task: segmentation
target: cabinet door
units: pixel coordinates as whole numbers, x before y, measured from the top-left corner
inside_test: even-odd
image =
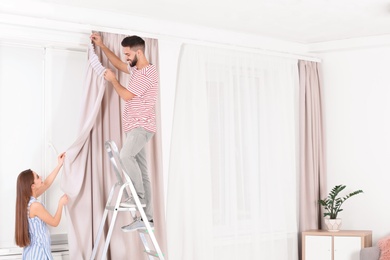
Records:
[[[362,237],[347,237],[339,236],[341,237],[336,236],[335,238],[334,236],[334,260],[359,260],[360,258],[361,242]]]
[[[330,236],[305,236],[305,260],[331,260],[332,258],[332,237]]]

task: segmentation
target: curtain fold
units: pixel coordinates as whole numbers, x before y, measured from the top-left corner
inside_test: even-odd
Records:
[[[296,136],[296,99],[298,88],[298,75],[297,60],[271,57],[258,54],[194,45],[183,45],[180,57],[173,121],[169,169],[167,214],[168,238],[168,246],[171,260],[254,259],[297,260],[298,206]]]
[[[80,125],[80,134],[76,141],[68,148],[61,185],[62,190],[70,197],[66,212],[68,227],[68,238],[70,259],[89,259],[104,210],[107,198],[111,188],[117,181],[104,146],[105,141],[113,140],[121,150],[123,135],[121,123],[122,102],[111,85],[105,81],[103,77],[93,69],[92,65],[96,65],[96,60],[92,59],[90,53],[86,71],[85,84],[84,107],[82,113]],[[149,158],[149,172],[152,184],[155,227],[156,237],[163,252],[166,252],[165,225],[165,216],[164,211],[161,148],[161,131],[158,127],[158,131],[148,144]],[[143,247],[137,232],[124,233],[120,230],[121,226],[129,224],[132,220],[130,213],[120,213],[117,218],[116,225],[111,238],[108,259],[148,259],[143,251]],[[105,45],[119,57],[122,57],[122,48],[120,43],[125,36],[116,34],[101,33]],[[149,61],[158,67],[158,44],[156,39],[145,39],[146,45],[145,54]],[[98,47],[96,53],[103,66],[117,71]],[[127,85],[129,75],[121,72],[117,72],[118,79],[123,86]],[[157,124],[160,125],[160,101],[156,104]],[[102,252],[105,237],[100,242],[99,248]],[[109,213],[108,224],[111,220],[111,213]],[[108,232],[107,224],[104,232]]]
[[[327,195],[326,186],[326,169],[325,140],[323,111],[322,94],[322,83],[320,67],[319,63],[301,60],[298,62],[299,72],[299,120],[300,164],[300,209],[299,228],[300,232],[311,229],[321,229],[322,225],[322,218],[321,209],[318,200],[323,198]]]

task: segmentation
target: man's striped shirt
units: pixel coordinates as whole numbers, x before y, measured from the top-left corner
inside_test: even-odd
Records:
[[[124,110],[122,120],[123,118],[123,129],[125,133],[135,128],[140,127],[154,133],[156,132],[156,119],[155,106],[157,101],[159,81],[158,73],[155,65],[149,64],[149,65],[139,70],[135,66],[133,67],[127,66],[130,74],[130,78],[127,89],[135,95],[131,100],[125,102]]]

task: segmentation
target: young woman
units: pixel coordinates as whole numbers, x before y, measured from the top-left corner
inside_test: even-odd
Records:
[[[69,201],[66,195],[62,196],[59,201],[57,210],[54,216],[53,216],[47,211],[42,203],[36,199],[45,192],[52,184],[63,164],[65,156],[65,152],[58,156],[58,164],[48,177],[43,181],[41,177],[30,169],[24,171],[20,173],[17,179],[17,194],[16,203],[15,226],[15,240],[17,245],[24,248],[23,251],[23,260],[40,260],[53,259],[51,254],[50,237],[49,231],[47,225],[57,227],[61,219],[63,206]]]

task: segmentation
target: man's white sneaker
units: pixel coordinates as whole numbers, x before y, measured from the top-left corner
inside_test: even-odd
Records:
[[[127,232],[134,231],[140,229],[146,229],[145,223],[140,219],[138,219],[128,225],[124,226],[121,228],[123,232]],[[153,228],[154,226],[153,220],[149,221],[150,226]]]

